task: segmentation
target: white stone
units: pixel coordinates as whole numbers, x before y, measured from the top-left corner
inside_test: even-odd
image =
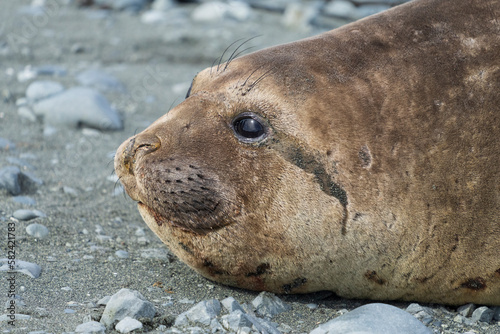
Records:
[[[34,223],[27,226],[26,229],[27,234],[35,238],[39,239],[43,239],[49,235],[49,231],[48,228],[42,225],[37,223]]]
[[[98,322],[94,321],[91,321],[78,325],[75,330],[76,333],[94,334],[104,334],[106,329],[104,325]]]
[[[228,10],[228,5],[224,3],[216,1],[209,2],[203,3],[197,6],[193,11],[191,15],[192,20],[199,22],[214,22],[222,20],[225,16]]]
[[[64,125],[74,127],[78,127],[83,125],[103,130],[117,130],[122,129],[123,125],[119,115],[110,105],[106,98],[95,90],[84,87],[74,87],[54,96],[41,100],[33,106],[34,113],[44,117],[44,121],[50,125]]]
[[[13,271],[19,272],[27,275],[31,277],[32,278],[37,278],[40,276],[41,272],[41,267],[37,264],[24,261],[20,260],[15,260],[14,269]],[[10,269],[9,260],[5,258],[4,259],[0,259],[0,271],[9,271]]]
[[[64,91],[64,87],[58,82],[52,81],[33,81],[28,87],[26,91],[26,98],[32,103],[58,94]]]
[[[143,327],[142,323],[139,321],[130,317],[126,317],[120,321],[115,327],[115,329],[121,333],[128,333],[133,331],[137,329],[142,329]]]
[[[326,15],[328,15],[345,18],[352,18],[357,16],[356,7],[352,2],[345,0],[335,0],[327,4],[323,10]]]
[[[107,326],[109,326],[117,320],[121,320],[128,316],[134,318],[144,317],[152,319],[157,311],[151,302],[148,301],[137,291],[126,289],[122,289],[111,297],[107,304],[100,321]]]
[[[152,3],[151,8],[154,11],[167,11],[173,7],[175,6],[173,0],[156,0]]]

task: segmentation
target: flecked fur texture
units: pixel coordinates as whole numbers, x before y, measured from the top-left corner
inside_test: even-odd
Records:
[[[302,293],[328,289],[343,297],[461,304],[470,303],[500,305],[500,2],[488,0],[417,0],[315,37],[259,51],[205,70],[196,76],[188,98],[141,133],[124,142],[116,155],[115,168],[130,197],[139,202],[139,210],[148,225],[180,259],[208,278],[231,286],[282,293]],[[234,120],[248,113],[266,129],[262,139],[245,141],[235,134]]]

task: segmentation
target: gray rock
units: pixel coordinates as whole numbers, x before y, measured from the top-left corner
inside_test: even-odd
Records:
[[[19,220],[26,221],[39,217],[34,211],[25,209],[21,209],[15,211],[12,216],[15,218]]]
[[[167,11],[173,7],[175,6],[174,1],[172,0],[156,0],[152,3],[151,8],[154,11],[158,11],[162,12],[163,11]]]
[[[103,91],[112,91],[125,92],[125,89],[121,82],[113,76],[101,70],[97,69],[89,69],[84,71],[77,75],[76,79],[81,85],[91,87]]]
[[[15,319],[16,321],[21,320],[30,320],[31,318],[31,316],[30,315],[20,314],[15,314]],[[0,316],[0,323],[12,320],[10,317],[10,314],[5,314]]]
[[[247,319],[252,322],[253,327],[260,333],[271,334],[281,334],[281,333],[277,328],[275,324],[267,320],[255,317],[255,316],[248,314],[246,314]]]
[[[319,10],[319,6],[317,6],[317,2],[306,3],[298,2],[290,2],[286,7],[285,11],[282,18],[282,24],[286,27],[297,30],[306,30],[310,29],[310,24],[314,18],[318,16]]]
[[[477,308],[472,314],[471,319],[474,322],[482,321],[480,322],[490,323],[492,320],[494,315],[494,311],[491,309],[485,306]]]
[[[142,317],[152,319],[156,312],[154,305],[145,299],[138,291],[134,291],[127,289],[122,289],[111,297],[107,304],[101,319],[100,322],[107,326],[109,326],[115,322],[123,319],[128,316],[134,318]]]
[[[323,13],[326,15],[337,17],[347,18],[351,19],[357,16],[356,10],[356,6],[350,1],[344,0],[335,0],[337,1],[332,1],[327,4],[323,9]]]
[[[102,298],[97,302],[97,305],[107,305],[107,304],[111,298],[111,296],[106,296]]]
[[[312,310],[314,310],[318,308],[318,304],[310,303],[305,305],[307,306],[305,307],[307,307]]]
[[[349,334],[362,333],[379,334],[394,333],[417,334],[430,334],[433,332],[408,313],[396,307],[390,305],[378,303],[373,303],[362,306],[355,309],[328,322],[321,325],[312,331],[311,334]]]
[[[185,326],[189,323],[197,324],[196,323],[202,324],[208,326],[211,322],[214,319],[220,314],[221,310],[221,305],[219,301],[215,299],[204,301],[197,304],[186,312],[182,313],[176,318],[175,322],[175,326]]]
[[[129,253],[127,251],[121,250],[119,250],[115,252],[116,257],[124,259],[129,257]]]
[[[245,312],[239,303],[232,297],[228,297],[221,301],[221,303],[228,312],[229,313],[231,313],[237,310],[239,310],[243,312]]]
[[[92,333],[99,334],[104,334],[106,329],[104,325],[98,322],[94,321],[90,321],[79,325],[76,327],[75,332],[77,333],[94,334]]]
[[[34,187],[34,186],[42,184],[43,182],[28,172],[23,172],[16,166],[6,166],[0,170],[0,189],[4,189],[8,191],[11,195],[19,195],[22,191],[27,191]]]
[[[0,137],[0,151],[4,151],[13,150],[15,149],[15,144],[9,140]]]
[[[22,189],[21,188],[20,176],[21,172],[19,168],[15,166],[8,166],[0,169],[0,189],[6,189],[9,193],[13,195],[17,195],[21,193]]]
[[[43,225],[36,223],[34,223],[27,226],[26,229],[27,234],[35,238],[39,239],[43,239],[48,236],[49,232],[49,230]]]
[[[226,17],[228,10],[228,4],[218,1],[212,1],[210,2],[206,2],[199,5],[195,8],[191,14],[191,19],[196,22],[217,22],[222,20]]]
[[[33,106],[35,114],[43,116],[46,123],[50,125],[64,125],[74,127],[78,127],[83,125],[102,130],[117,130],[122,129],[123,125],[119,115],[110,105],[106,98],[95,90],[85,87],[74,87],[52,97],[40,101]]]
[[[41,267],[37,264],[24,261],[20,260],[15,260],[14,269],[13,271],[22,273],[27,275],[31,277],[32,278],[37,278],[40,276],[41,272]],[[9,264],[9,260],[5,258],[4,259],[0,259],[0,271],[11,271],[11,268]]]
[[[476,306],[472,303],[471,303],[458,307],[457,312],[465,317],[470,317],[476,308]]]
[[[275,295],[271,293],[267,292],[261,292],[252,302],[252,304],[255,308],[258,315],[271,318],[276,315],[283,312],[287,311],[291,309],[291,307],[285,303]]]
[[[67,75],[67,71],[64,67],[57,65],[41,65],[43,66],[34,67],[33,70],[36,74],[37,76],[40,75],[51,76],[62,77]]]
[[[50,97],[62,92],[64,88],[59,82],[51,81],[33,81],[28,87],[26,91],[26,97],[29,101],[34,102]]]
[[[144,8],[148,1],[146,0],[94,0],[94,3],[100,6],[108,7],[112,8],[116,10],[121,10],[137,12]]]
[[[139,321],[130,317],[125,317],[125,318],[118,322],[118,323],[115,327],[115,329],[121,333],[128,333],[133,331],[137,329],[141,329],[143,328],[143,324]]]
[[[244,313],[240,310],[236,310],[227,315],[222,315],[221,320],[222,324],[225,329],[230,330],[236,331],[240,328],[245,327],[251,327],[252,323]]]
[[[494,314],[493,319],[497,321],[500,321],[500,306],[495,306],[497,307],[493,307]]]
[[[37,120],[37,118],[33,111],[29,108],[25,106],[20,106],[17,111],[19,116],[28,120],[31,122],[36,122]]]

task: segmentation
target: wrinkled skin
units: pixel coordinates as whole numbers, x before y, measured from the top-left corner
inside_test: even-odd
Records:
[[[189,97],[141,133],[123,142],[117,153],[114,166],[129,196],[135,200],[146,223],[181,260],[211,280],[248,289],[292,294],[330,289],[342,297],[464,304],[468,302],[500,306],[500,2],[485,0],[418,0],[312,38],[259,51],[200,72],[193,81]],[[261,125],[261,137],[248,139],[238,132],[237,120],[249,115]]]

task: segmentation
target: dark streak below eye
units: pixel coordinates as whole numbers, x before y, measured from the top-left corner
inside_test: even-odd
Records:
[[[276,139],[270,144],[272,148],[281,153],[282,157],[286,160],[300,168],[306,172],[313,174],[322,191],[328,195],[336,198],[344,208],[344,217],[342,223],[342,235],[345,235],[348,216],[347,206],[348,202],[347,194],[343,188],[332,180],[332,177],[327,172],[325,168],[315,156],[313,153],[306,151],[301,145],[286,138],[282,138]]]

